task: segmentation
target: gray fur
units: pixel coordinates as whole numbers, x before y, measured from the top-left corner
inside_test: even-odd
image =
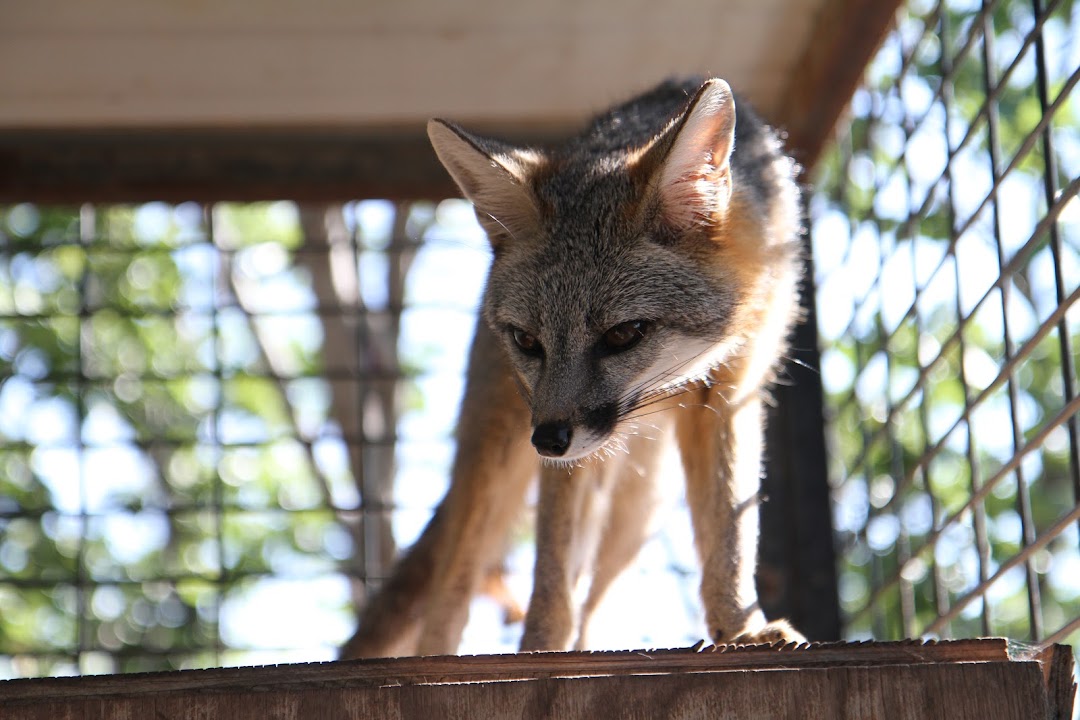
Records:
[[[634,383],[657,355],[682,346],[687,337],[717,342],[726,336],[734,305],[739,301],[726,267],[716,267],[707,249],[712,229],[705,226],[688,232],[665,226],[651,206],[653,189],[636,176],[627,159],[631,152],[655,144],[665,153],[702,80],[670,81],[595,118],[582,134],[557,147],[528,151],[542,160],[526,168],[524,183],[535,207],[508,215],[537,217],[531,225],[515,222],[513,236],[498,240],[483,307],[485,320],[504,344],[532,405],[534,425],[551,420],[570,420],[575,426],[592,424],[593,435],[605,435],[622,417],[634,411]],[[766,225],[778,198],[798,198],[792,182],[794,166],[781,152],[777,136],[744,104],[739,104],[731,166],[732,182],[740,194],[742,211],[757,215],[757,224]],[[652,329],[632,352],[598,359],[592,351],[599,336],[618,323],[635,320],[649,320]],[[497,163],[505,164],[514,149],[500,141],[474,137],[455,127],[456,132]],[[521,328],[537,336],[546,350],[546,359],[524,357],[516,348],[509,329]],[[481,220],[489,214],[482,199],[474,197]],[[599,422],[601,407],[615,410],[613,415]],[[672,354],[673,372],[684,358]]]

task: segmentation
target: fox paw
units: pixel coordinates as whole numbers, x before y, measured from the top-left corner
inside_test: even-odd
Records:
[[[808,643],[806,638],[796,630],[785,620],[777,620],[768,623],[762,627],[754,631],[743,632],[729,642],[733,644],[789,644],[793,643],[800,644]]]

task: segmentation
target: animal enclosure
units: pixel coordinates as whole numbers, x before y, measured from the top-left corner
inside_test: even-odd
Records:
[[[238,204],[227,197],[262,197],[263,170],[289,176],[289,165],[232,162],[234,184],[194,203],[156,185],[132,200],[163,193],[178,202],[96,202],[99,195],[7,194],[0,215],[0,677],[108,673],[329,659],[351,632],[355,608],[385,574],[396,551],[413,540],[446,486],[457,400],[488,248],[465,203],[432,195],[418,200],[394,177],[388,190],[345,202],[289,200]],[[823,406],[776,397],[803,414],[786,437],[773,424],[770,467],[804,467],[828,457],[838,549],[838,592],[846,637],[882,639],[1003,635],[1041,646],[1080,642],[1080,485],[1076,353],[1080,335],[1080,94],[1080,9],[1073,1],[916,2],[905,7],[852,102],[850,116],[814,168],[808,202],[815,306],[792,351],[821,375]],[[702,636],[692,540],[676,495],[666,522],[621,587],[653,625],[621,624],[617,601],[598,640],[610,646],[690,645]],[[513,650],[521,628],[503,625],[504,607],[487,596],[476,601],[464,651]],[[766,519],[766,555],[828,542],[828,534]],[[817,554],[798,584],[766,571],[764,597],[832,581],[831,556]],[[531,559],[526,521],[505,563],[510,591],[527,599]],[[49,169],[76,177],[81,166],[109,171],[109,152],[73,151],[60,142]],[[772,510],[824,507],[830,498],[803,496],[770,490]],[[341,169],[318,144],[319,174],[292,176],[323,181]],[[803,389],[816,378],[795,363],[784,377]],[[797,611],[809,618],[836,610],[805,597]],[[827,447],[814,440],[812,417],[826,416]],[[148,162],[170,156],[146,141]],[[144,167],[117,164],[137,178]]]

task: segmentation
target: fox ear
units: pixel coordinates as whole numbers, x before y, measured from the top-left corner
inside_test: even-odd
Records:
[[[537,209],[527,185],[529,177],[539,161],[539,156],[535,153],[473,136],[452,123],[438,119],[431,119],[427,127],[428,136],[438,157],[466,198],[473,202],[479,221],[486,231],[493,246],[497,248],[505,239],[521,236],[534,230],[538,221]]]
[[[704,83],[682,114],[645,154],[652,155],[654,151],[662,157],[652,159],[653,179],[662,222],[676,230],[685,231],[697,226],[712,224],[726,212],[732,193],[730,158],[734,146],[735,104],[729,85],[723,80],[713,79]]]

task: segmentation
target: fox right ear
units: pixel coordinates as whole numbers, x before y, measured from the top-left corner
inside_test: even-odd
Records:
[[[473,202],[478,219],[495,249],[505,240],[529,234],[535,229],[538,219],[536,205],[528,188],[528,181],[540,158],[536,153],[476,137],[447,121],[432,118],[427,125],[428,136],[438,157],[466,198]]]

